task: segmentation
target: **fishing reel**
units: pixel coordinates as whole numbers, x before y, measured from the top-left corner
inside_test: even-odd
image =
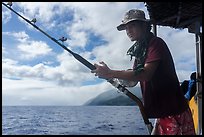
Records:
[[[137,85],[138,81],[130,81],[114,78],[107,81],[110,82],[112,85],[118,89],[117,91],[118,93],[122,92],[126,94],[127,90],[126,87],[133,87]]]
[[[138,83],[138,81],[132,81],[120,79],[116,79],[117,82],[121,85],[125,87],[133,87],[137,85]],[[126,71],[130,70],[132,69],[129,69]]]
[[[138,81],[131,81],[119,79],[116,79],[116,81],[120,84],[125,87],[133,87],[137,85],[138,83]]]
[[[12,2],[7,2],[7,4],[5,5],[8,5],[11,9],[12,5]]]
[[[58,39],[58,40],[63,42],[67,40],[67,38],[63,36],[62,37]]]

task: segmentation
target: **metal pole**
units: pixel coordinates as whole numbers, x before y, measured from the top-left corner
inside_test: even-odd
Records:
[[[154,20],[152,21],[153,23],[152,22],[153,26],[153,33],[156,37],[157,35],[157,26]]]
[[[197,71],[197,75],[196,77],[197,81],[196,85],[197,91],[196,93],[197,97],[198,113],[198,131],[196,131],[198,135],[202,134],[202,71],[201,64],[202,48],[201,50],[202,46],[201,44],[202,42],[202,37],[200,33],[200,22],[196,21],[198,22],[195,22],[195,32],[196,48],[196,61]]]
[[[157,25],[155,24],[153,24],[153,32],[156,37],[157,35]]]

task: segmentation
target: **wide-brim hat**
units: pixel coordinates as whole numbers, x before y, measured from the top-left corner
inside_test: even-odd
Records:
[[[138,21],[149,22],[150,20],[145,18],[145,14],[144,11],[136,9],[133,9],[129,10],[129,11],[125,13],[124,19],[123,19],[121,24],[118,26],[117,25],[117,30],[120,31],[125,30],[125,27],[127,23],[134,21]]]

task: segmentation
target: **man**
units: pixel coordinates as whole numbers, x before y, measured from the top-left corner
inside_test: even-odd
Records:
[[[194,123],[194,125],[196,133],[198,132],[198,108],[197,99],[197,95],[195,95],[196,93],[196,72],[192,72],[194,73],[191,73],[190,78],[190,80],[184,80],[181,85],[181,88],[184,95],[187,100],[188,103],[191,110]]]
[[[195,95],[196,91],[196,72],[192,72],[194,73],[191,73],[190,78],[190,80],[184,80],[181,85],[181,89],[182,89],[184,95],[189,102],[194,95]]]
[[[152,134],[195,134],[192,116],[190,110],[182,92],[181,93],[179,82],[176,73],[172,57],[170,52],[165,42],[160,38],[155,36],[150,32],[151,28],[151,25],[149,20],[145,18],[145,15],[143,11],[137,9],[133,9],[126,12],[125,16],[121,24],[117,28],[119,31],[126,30],[126,33],[130,40],[135,42],[126,53],[135,59],[133,69],[129,70],[114,70],[109,68],[103,61],[99,64],[95,64],[96,70],[90,71],[100,78],[106,79],[110,79],[114,78],[126,80],[131,81],[140,81],[144,105],[145,112],[148,117],[157,119]]]

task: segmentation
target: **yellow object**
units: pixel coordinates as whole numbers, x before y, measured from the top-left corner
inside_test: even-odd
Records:
[[[191,110],[194,123],[196,134],[198,134],[198,105],[196,101],[195,96],[193,96],[191,100],[189,102],[189,106]]]

